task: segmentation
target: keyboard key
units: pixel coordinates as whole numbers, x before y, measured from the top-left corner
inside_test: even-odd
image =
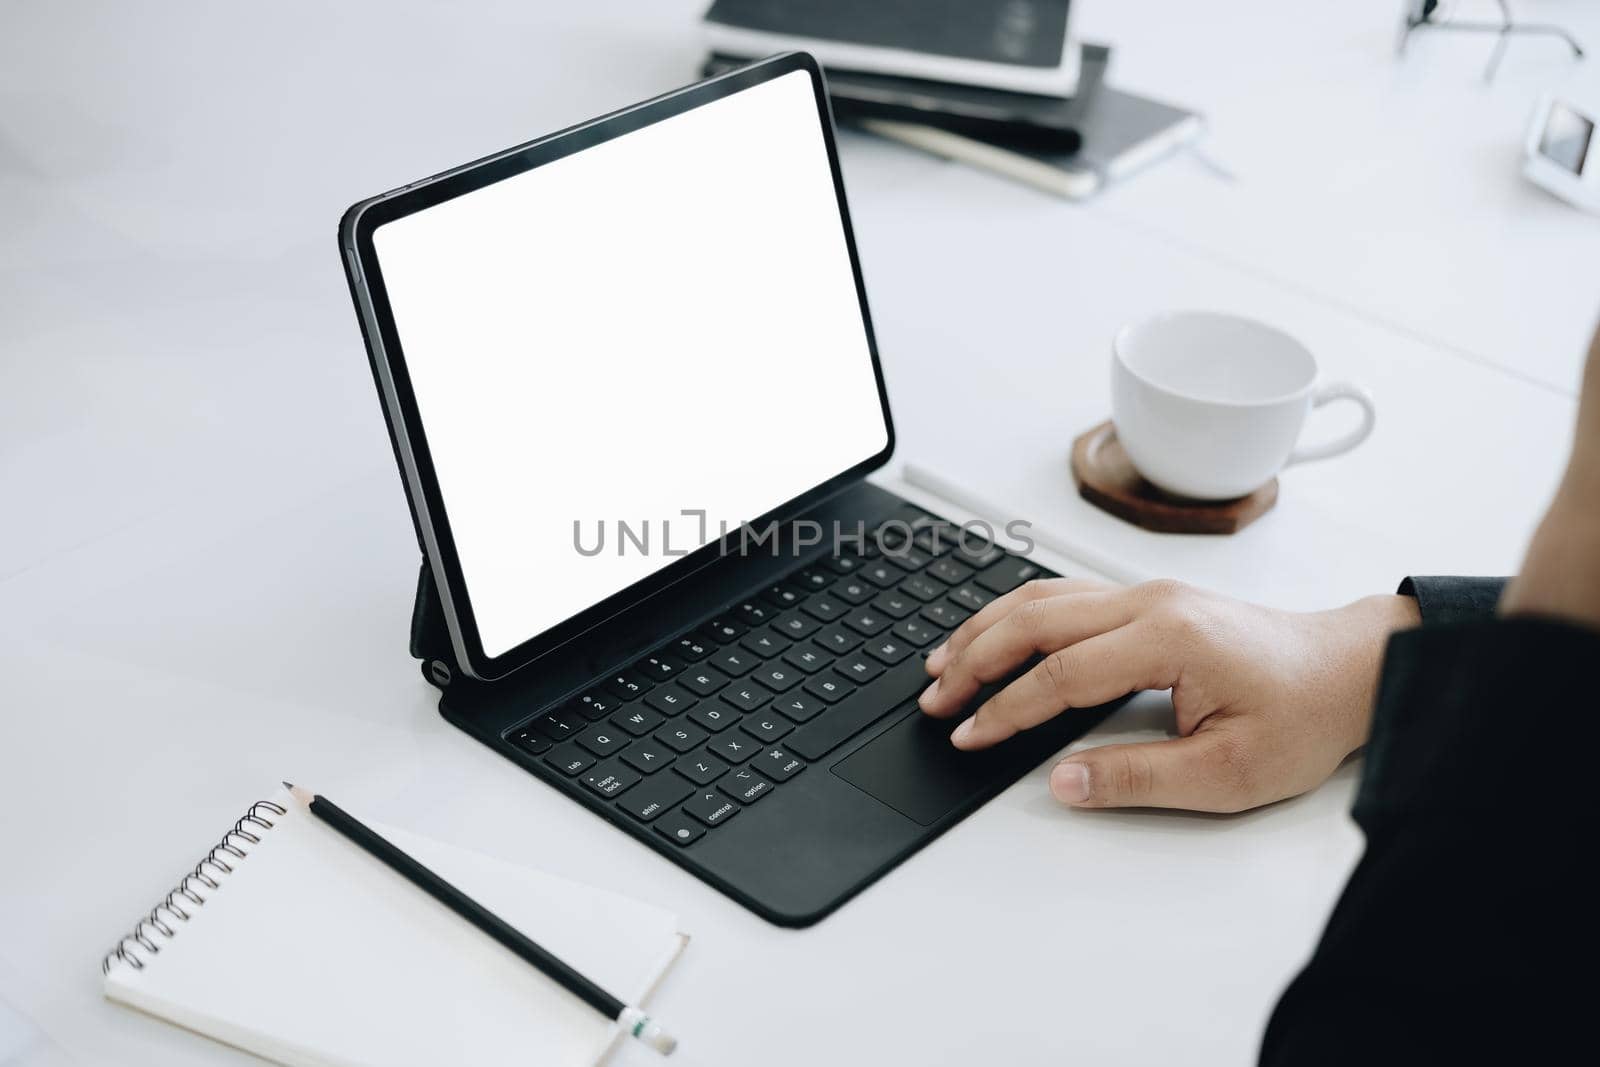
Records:
[[[892,625],[891,620],[873,609],[868,608],[859,611],[844,620],[846,626],[867,637],[873,636]]]
[[[770,622],[777,615],[777,610],[770,605],[756,601],[748,601],[741,603],[735,610],[737,619],[747,627],[756,627]]]
[[[603,723],[591,726],[577,737],[577,742],[596,756],[605,756],[621,748],[627,743],[628,737],[625,731],[620,730],[608,723]]]
[[[605,718],[621,706],[621,701],[606,693],[598,691],[589,691],[564,705],[567,710],[576,712],[591,722]]]
[[[891,667],[913,654],[914,646],[896,636],[888,638],[878,638],[868,642],[865,647],[865,651],[874,658]]]
[[[920,614],[926,619],[947,630],[953,630],[972,614],[946,601],[925,605]]]
[[[608,760],[585,773],[580,780],[590,790],[603,797],[617,796],[641,780],[641,775],[612,760]]]
[[[794,580],[800,587],[812,592],[821,591],[831,585],[834,579],[833,575],[826,571],[813,568],[808,568],[800,571]]]
[[[758,665],[761,658],[737,646],[724,649],[712,657],[709,662],[715,668],[732,677],[739,677]]]
[[[816,596],[811,598],[802,606],[802,610],[824,623],[832,621],[844,615],[848,609],[847,604],[828,596]]]
[[[680,846],[691,844],[705,834],[705,828],[681,812],[673,812],[655,821],[654,826],[655,831]]]
[[[685,664],[668,656],[660,655],[652,655],[633,664],[633,671],[657,684],[672,680],[683,668]]]
[[[699,704],[688,713],[688,718],[711,733],[718,732],[732,725],[741,717],[741,713],[729,707],[711,703]]]
[[[949,599],[969,611],[976,612],[994,600],[995,596],[971,583],[967,583],[957,588],[951,592]]]
[[[558,709],[537,717],[528,725],[553,741],[564,740],[577,734],[587,724],[587,720],[581,715],[565,709]]]
[[[794,694],[781,697],[771,705],[772,709],[798,723],[805,723],[822,711],[826,705],[819,699],[807,694]]]
[[[781,616],[775,625],[775,629],[792,639],[797,640],[805,638],[820,628],[820,624],[799,611],[790,611]]]
[[[664,746],[652,739],[647,739],[634,742],[622,754],[621,759],[630,766],[645,774],[650,774],[670,764],[674,754]]]
[[[927,573],[938,580],[953,585],[960,584],[972,575],[972,569],[948,557],[937,561],[927,568]]]
[[[823,629],[812,638],[824,650],[837,654],[849,651],[861,643],[862,637],[839,625],[835,625]]]
[[[702,749],[680,758],[673,766],[676,771],[697,784],[704,785],[714,780],[729,768],[726,764],[706,750]]]
[[[545,762],[569,777],[573,776],[593,766],[596,762],[595,758],[574,744],[566,744],[551,752],[545,758]]]
[[[893,564],[882,560],[876,560],[863,567],[860,574],[873,584],[881,588],[888,588],[892,587],[905,576],[906,572]]]
[[[669,646],[674,656],[686,662],[697,662],[712,653],[713,647],[710,643],[694,635],[686,635]]]
[[[623,671],[610,678],[606,683],[607,688],[615,695],[625,700],[632,699],[641,695],[652,687],[653,683],[645,678],[628,671]]]
[[[825,558],[820,562],[839,576],[853,573],[859,568],[863,561],[860,557],[848,555]]]
[[[786,781],[805,768],[806,764],[797,759],[786,750],[775,747],[763,752],[751,768],[780,783]]]
[[[765,627],[760,630],[753,631],[742,638],[740,644],[747,650],[762,658],[772,658],[778,656],[792,644],[791,640],[769,627]]]
[[[784,661],[807,673],[813,673],[825,666],[832,660],[833,656],[812,644],[809,643],[792,647],[783,656]]]
[[[915,547],[937,558],[953,549],[958,532],[952,525],[942,520],[933,520],[932,522],[917,529],[913,534],[912,543]]]
[[[795,726],[780,716],[772,715],[747,717],[741,724],[741,729],[759,740],[768,744],[775,742],[793,730]]]
[[[908,572],[921,570],[933,562],[933,557],[913,546],[886,554],[886,558],[897,566]]]
[[[913,575],[900,585],[900,591],[909,595],[922,602],[928,602],[939,598],[944,592],[947,587],[942,583],[922,575]]]
[[[873,540],[884,554],[889,554],[909,544],[912,532],[910,521],[890,520],[882,524],[874,531]]]
[[[876,593],[876,587],[863,579],[853,578],[844,578],[839,581],[831,588],[831,592],[836,596],[854,605],[860,605],[871,599]]]
[[[780,583],[769,587],[761,593],[762,598],[780,609],[784,609],[796,606],[806,596],[805,591]]]
[[[773,789],[772,783],[749,769],[740,768],[731,771],[717,782],[717,787],[743,804],[752,804]]]
[[[835,674],[819,674],[809,679],[803,687],[806,691],[826,701],[831,702],[839,700],[853,688],[852,684]]]
[[[680,753],[687,752],[706,740],[710,735],[698,726],[686,721],[668,725],[658,730],[654,736],[660,741]]]
[[[764,687],[753,682],[735,683],[721,692],[721,698],[741,711],[746,712],[754,710],[768,701],[773,694]]]
[[[1027,560],[1016,557],[1007,557],[979,574],[976,579],[977,584],[998,595],[1006,593],[1030,580],[1044,574],[1043,568]]]
[[[664,721],[663,716],[651,708],[636,704],[614,715],[610,721],[635,737],[643,736],[653,730]]]
[[[728,677],[713,669],[702,667],[687,670],[680,680],[683,686],[702,697],[711,695],[728,683]]]
[[[640,821],[649,822],[656,819],[695,792],[693,785],[673,775],[663,775],[648,780],[630,792],[624,800],[618,802],[618,806]]]
[[[898,591],[888,591],[879,594],[871,603],[871,607],[894,619],[901,619],[914,613],[920,606],[920,602]]]
[[[864,656],[856,655],[841,660],[834,665],[834,671],[857,684],[864,684],[879,676],[883,671],[883,666]]]
[[[785,663],[770,664],[758,670],[750,677],[775,693],[782,693],[800,683],[804,676],[802,671]]]
[[[761,746],[740,731],[729,731],[719,737],[706,747],[708,751],[731,764],[741,763],[755,755]]]
[[[717,618],[708,622],[701,627],[699,632],[714,641],[725,643],[735,640],[746,632],[746,627],[728,618]]]
[[[738,813],[739,809],[738,805],[719,792],[711,789],[697,794],[685,803],[682,810],[709,827],[715,827]]]
[[[534,755],[538,755],[548,751],[552,748],[553,742],[530,726],[519,727],[507,735],[507,740],[520,749]]]
[[[982,570],[994,564],[1004,557],[1004,551],[992,543],[970,533],[958,534],[955,547],[951,554],[951,558],[975,570]]]
[[[896,625],[892,632],[903,640],[917,647],[925,646],[942,636],[944,631],[931,625],[922,619],[913,618],[904,620]]]
[[[646,696],[645,703],[665,715],[671,716],[679,713],[694,705],[697,699],[692,693],[675,684],[670,684],[654,690]]]

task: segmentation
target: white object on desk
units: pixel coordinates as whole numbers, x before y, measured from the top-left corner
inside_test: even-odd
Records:
[[[1524,174],[1532,182],[1586,211],[1600,213],[1600,129],[1593,112],[1569,100],[1546,94],[1538,102],[1526,136]]]
[[[1288,465],[1332,457],[1356,447],[1371,434],[1377,409],[1364,389],[1346,382],[1317,384],[1318,366],[1314,354],[1294,336],[1251,317],[1211,312],[1168,312],[1121,328],[1112,344],[1112,409],[1118,437],[1135,468],[1149,481],[1168,492],[1198,500],[1228,500],[1252,494]],[[1362,421],[1337,439],[1296,448],[1310,411],[1342,398],[1360,405]]]
[[[257,805],[217,850],[109,956],[104,989],[107,997],[272,1060],[291,1065],[493,1063],[536,1061],[543,1067],[597,1063],[616,1038],[618,1027],[321,821],[279,789],[270,802]],[[674,915],[661,909],[385,827],[381,835],[600,983],[640,1003],[685,945]]]

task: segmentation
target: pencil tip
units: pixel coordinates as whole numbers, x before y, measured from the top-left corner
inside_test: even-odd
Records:
[[[294,789],[294,785],[286,780],[282,780],[281,783],[285,789],[292,790]]]

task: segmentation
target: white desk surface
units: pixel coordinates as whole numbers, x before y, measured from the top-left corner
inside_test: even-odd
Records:
[[[291,774],[378,818],[675,907],[695,940],[654,1004],[682,1037],[687,1063],[923,1062],[1237,1063],[1250,1059],[1277,993],[1309,951],[1360,845],[1346,814],[1355,766],[1307,797],[1239,817],[1060,811],[1037,771],[818,927],[796,933],[767,926],[443,723],[404,646],[416,549],[333,246],[338,212],[366,195],[690,80],[699,56],[691,1],[421,5],[291,2],[263,6],[12,3],[0,15],[0,669],[0,807],[0,1062],[188,1065],[247,1058],[101,1000],[98,956],[248,801]],[[1517,177],[1522,125],[1539,90],[1587,76],[1547,42],[1515,42],[1494,87],[1478,84],[1488,38],[1421,36],[1403,63],[1391,54],[1398,5],[1122,4],[1084,0],[1082,31],[1117,47],[1112,80],[1208,111],[1212,154],[1239,175],[1231,184],[1183,157],[1077,206],[848,132],[842,138],[846,177],[903,444],[902,454],[1146,573],[1167,572],[1279,603],[1311,606],[1385,588],[1407,571],[1509,570],[1560,466],[1600,258],[1600,227]],[[1071,435],[1105,413],[1108,336],[1124,320],[1177,304],[1248,309],[1303,334],[1333,374],[1363,379],[1379,398],[1380,431],[1353,456],[1286,475],[1280,507],[1244,538],[1206,543],[1145,536],[1078,504],[1061,471]],[[1519,14],[1563,21],[1600,48],[1600,12],[1567,0],[1524,1]],[[1151,736],[1165,727],[1164,697],[1144,697],[1094,736]]]

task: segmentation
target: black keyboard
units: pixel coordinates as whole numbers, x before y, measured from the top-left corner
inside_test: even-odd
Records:
[[[1024,582],[1054,573],[919,510],[907,509],[849,551],[808,561],[637,661],[593,682],[577,695],[508,730],[504,738],[679,846],[689,846],[898,708],[928,680],[894,668],[929,651],[975,611]]]

